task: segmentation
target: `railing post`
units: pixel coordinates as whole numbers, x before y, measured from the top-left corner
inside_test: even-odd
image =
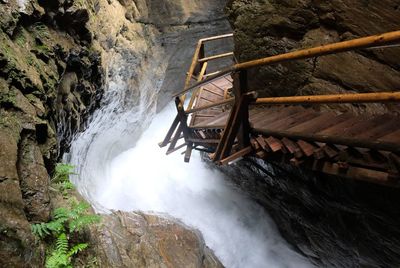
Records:
[[[250,131],[249,120],[248,122],[249,113],[248,109],[250,101],[252,100],[251,95],[247,94],[248,89],[247,84],[247,71],[242,71],[234,74],[234,81],[233,88],[235,96],[235,103],[232,109],[220,141],[215,152],[213,156],[213,161],[218,161],[223,159],[230,155],[232,148],[236,138],[238,139],[239,149],[242,149],[246,147],[250,144],[250,139],[249,135]]]
[[[194,68],[193,74],[197,76],[200,74],[203,64],[202,62],[199,62],[199,59],[201,59],[205,57],[205,46],[203,42],[200,47],[199,52],[197,57],[195,69]]]
[[[233,88],[236,99],[236,103],[238,106],[240,101],[241,103],[239,104],[245,107],[241,107],[242,113],[239,119],[241,122],[238,132],[237,136],[239,144],[241,148],[247,147],[250,143],[250,139],[249,135],[250,131],[249,116],[249,106],[250,96],[245,95],[248,91],[248,81],[247,70],[242,70],[242,71],[235,73],[233,79]]]

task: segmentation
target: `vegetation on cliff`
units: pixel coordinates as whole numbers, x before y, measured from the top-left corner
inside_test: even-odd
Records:
[[[63,195],[66,206],[62,206],[55,209],[52,213],[52,219],[50,222],[33,224],[32,229],[33,233],[43,240],[47,246],[46,261],[46,268],[72,267],[73,257],[80,252],[86,249],[90,245],[82,241],[82,237],[81,233],[86,229],[92,225],[100,222],[100,216],[89,213],[90,205],[84,201],[78,202],[71,191],[74,189],[73,185],[69,180],[69,175],[73,174],[73,167],[67,164],[58,164],[52,180],[52,185],[57,191]]]

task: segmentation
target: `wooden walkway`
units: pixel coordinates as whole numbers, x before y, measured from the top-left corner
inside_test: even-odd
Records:
[[[210,57],[205,55],[205,43],[222,38],[231,38],[227,35],[200,40],[197,47],[187,79],[184,92],[176,95],[177,115],[166,137],[160,147],[169,145],[168,154],[186,146],[185,161],[189,161],[192,149],[208,152],[213,161],[221,165],[229,164],[249,155],[269,161],[288,164],[307,169],[337,176],[368,181],[391,186],[400,186],[400,116],[386,114],[371,116],[346,113],[338,114],[318,111],[316,105],[328,103],[400,102],[400,93],[396,92],[316,96],[306,96],[271,98],[259,98],[247,88],[247,68],[268,64],[273,58],[273,63],[279,63],[279,57],[286,61],[292,56],[296,59],[319,56],[400,41],[400,31],[387,34],[359,39],[335,44],[307,50],[294,52],[259,60],[257,64],[247,63],[234,65],[234,68],[223,69],[218,73],[207,76],[206,71],[209,63],[220,58],[231,57],[232,52]],[[188,90],[194,90],[189,101],[185,100]],[[302,51],[308,55],[300,57]],[[307,109],[300,104],[308,104]],[[178,140],[182,140],[181,144],[177,146]],[[185,101],[190,103],[184,108]]]

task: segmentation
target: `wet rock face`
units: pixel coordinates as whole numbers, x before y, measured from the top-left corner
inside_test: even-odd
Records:
[[[397,19],[400,15],[397,2],[388,0],[382,1],[346,1],[342,0],[326,1],[297,0],[289,1],[277,1],[273,0],[263,1],[251,0],[253,1],[231,0],[228,4],[227,10],[231,24],[235,31],[235,54],[241,62],[304,48],[397,30],[400,26]],[[250,90],[259,90],[262,96],[281,96],[315,94],[392,91],[400,86],[399,72],[400,48],[365,50],[307,60],[303,60],[254,69],[250,71]],[[342,105],[339,109],[360,112],[379,113],[387,109],[397,111],[398,107],[391,105],[387,107],[375,106],[356,108],[349,105]],[[339,108],[335,106],[330,108]]]
[[[48,6],[42,6],[36,1],[11,1],[0,1],[0,97],[0,249],[0,267],[25,267],[29,266],[40,267],[43,261],[44,251],[31,233],[30,224],[49,221],[51,208],[49,192],[49,175],[60,154],[67,148],[72,135],[82,128],[84,122],[98,104],[103,80],[99,54],[91,51],[81,45],[90,42],[89,38],[79,41],[82,36],[65,33],[58,20],[51,16]],[[68,84],[70,73],[74,73],[76,80]],[[81,27],[85,27],[85,22],[80,19]]]
[[[229,25],[224,19],[222,9],[225,1],[138,1],[94,0],[83,1],[73,0],[9,0],[0,2],[0,203],[0,267],[43,266],[45,252],[42,246],[36,243],[29,224],[48,220],[55,198],[49,195],[49,176],[58,158],[67,150],[73,135],[84,128],[88,117],[99,105],[105,83],[112,97],[119,98],[121,105],[114,110],[115,115],[120,110],[139,106],[145,86],[159,88],[167,71],[168,82],[165,86],[169,94],[185,75],[181,64],[190,64],[183,59],[190,58],[198,38],[218,33],[222,24],[224,33],[229,30]],[[114,264],[127,267],[149,263],[162,267],[170,265],[184,267],[219,267],[219,263],[208,250],[197,233],[189,231],[172,221],[161,222],[142,216],[141,222],[148,226],[141,229],[143,240],[133,251],[128,238],[115,244],[108,254],[114,249],[119,251]],[[145,112],[151,114],[156,108],[156,93],[148,98],[154,99],[154,104]],[[179,55],[179,61],[174,61],[167,67],[170,54]],[[110,220],[116,227],[122,218],[115,214]],[[136,256],[131,261],[127,260],[126,252]],[[183,51],[188,43],[191,48]],[[120,232],[129,236],[121,227]],[[150,71],[152,82],[148,82]],[[169,231],[176,236],[168,236]],[[180,243],[175,245],[173,238]],[[148,260],[141,258],[143,253]]]
[[[154,215],[150,215],[138,213],[115,212],[110,215],[103,216],[102,225],[99,229],[91,234],[93,242],[93,246],[96,247],[96,251],[101,253],[98,257],[101,267],[175,267],[222,268],[223,266],[205,244],[200,234],[186,227],[174,219],[170,219]]]
[[[398,228],[400,221],[398,206],[400,199],[398,190],[363,182],[351,181],[318,174],[306,173],[288,166],[266,163],[261,160],[251,158],[223,169],[237,186],[244,190],[265,208],[270,213],[281,233],[298,251],[306,256],[319,267],[396,267],[400,261],[400,232]]]

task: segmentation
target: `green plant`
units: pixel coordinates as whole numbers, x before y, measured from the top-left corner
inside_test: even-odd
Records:
[[[65,181],[69,181],[69,176],[75,174],[74,171],[74,166],[69,164],[62,163],[58,163],[55,168],[54,176],[53,177],[51,181],[54,183],[64,182]]]
[[[42,239],[48,241],[50,246],[46,255],[46,268],[57,268],[72,267],[72,260],[74,256],[88,247],[88,243],[73,242],[84,229],[92,225],[100,222],[100,217],[89,212],[90,205],[85,202],[79,202],[74,198],[68,198],[69,207],[60,207],[55,209],[52,214],[52,220],[46,223],[33,224],[31,227],[33,233]],[[56,167],[54,176],[52,182],[56,183],[59,187],[59,190],[64,194],[69,191],[65,190],[73,188],[73,186],[69,181],[69,175],[73,174],[73,166],[66,164],[58,164]]]
[[[69,177],[70,175],[77,174],[75,173],[74,172],[74,166],[73,166],[69,164],[60,163],[56,165],[54,175],[51,181],[64,196],[68,194],[68,190],[70,190],[74,189],[74,185],[70,182]]]
[[[73,199],[70,203],[71,208],[60,207],[54,210],[53,218],[50,222],[44,223],[33,224],[32,229],[33,233],[42,239],[49,237],[52,241],[51,246],[46,259],[46,267],[51,268],[68,267],[72,267],[71,264],[72,257],[89,246],[87,243],[80,243],[74,244],[70,242],[70,237],[80,232],[91,225],[100,222],[100,217],[89,213],[88,210],[90,206],[85,202],[78,202]]]

